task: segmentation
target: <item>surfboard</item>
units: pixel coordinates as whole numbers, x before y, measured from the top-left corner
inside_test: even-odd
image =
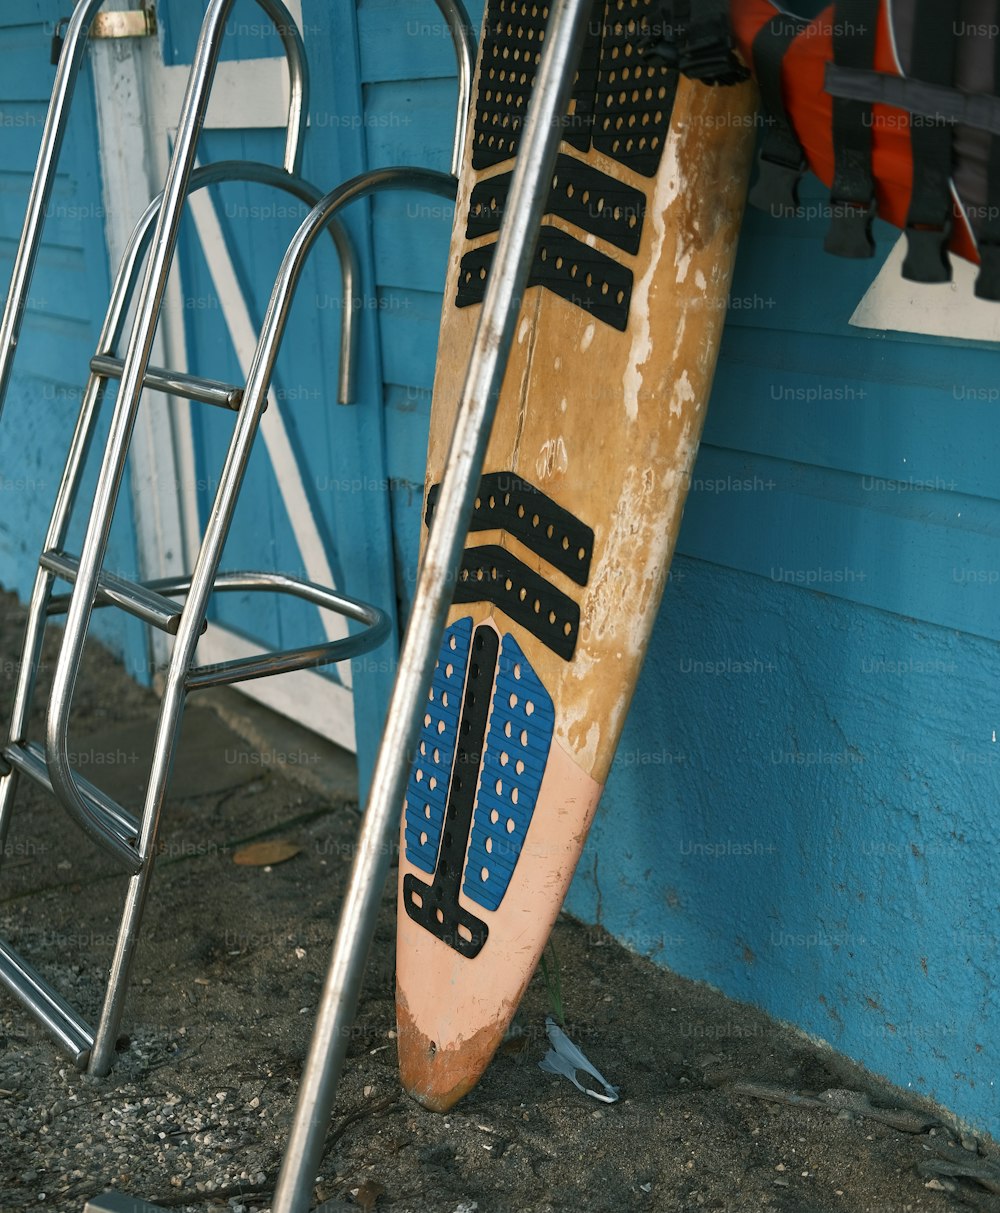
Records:
[[[693,83],[643,58],[641,22],[657,19],[658,5],[640,0],[612,0],[594,5],[465,549],[403,805],[398,897],[397,1018],[401,1080],[409,1094],[429,1109],[446,1110],[478,1081],[509,1025],[563,902],[611,764],[664,586],[702,425],[724,320],[752,149],[756,98],[752,83],[719,89]],[[433,394],[423,522],[431,524],[464,376],[549,12],[536,0],[489,0],[484,19],[464,167],[458,192]]]

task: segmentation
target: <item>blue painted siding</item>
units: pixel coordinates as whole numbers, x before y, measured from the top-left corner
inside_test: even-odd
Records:
[[[0,422],[0,584],[28,596],[59,478],[107,301],[109,281],[91,78],[86,66],[77,87],[75,105],[59,166],[4,414]],[[54,74],[49,58],[52,27],[66,9],[52,0],[36,0],[0,17],[0,166],[0,289],[6,294]],[[104,610],[95,613],[95,632],[123,658],[132,675],[145,682],[149,677],[145,635],[140,625],[117,612]],[[134,578],[138,565],[130,503],[123,493],[109,551],[108,568]],[[95,468],[96,445],[89,464],[91,473],[81,493],[81,528]]]
[[[604,798],[572,889],[568,908],[588,921],[598,920],[637,951],[790,1021],[902,1085],[934,1098],[996,1136],[1000,1127],[995,1090],[1000,1009],[996,979],[998,943],[994,837],[1000,784],[1000,657],[995,642],[691,558],[679,557],[671,580]]]
[[[384,449],[377,293],[372,269],[368,203],[350,207],[343,217],[360,254],[357,402],[345,408],[335,403],[342,310],[340,268],[331,242],[321,240],[301,278],[274,375],[274,388],[316,522],[338,586],[395,614],[395,586]],[[367,168],[364,137],[355,118],[362,110],[352,4],[304,3],[304,38],[314,84],[303,175],[329,189]],[[307,209],[277,191],[233,184],[212,189],[212,196],[254,325],[261,321],[281,259]],[[262,439],[256,445],[223,561],[223,567],[277,569],[304,577],[292,526]],[[179,258],[188,317],[186,337],[191,364],[209,375],[241,378],[219,302],[191,223],[187,224]],[[213,619],[269,648],[313,643],[321,634],[318,611],[308,605],[264,595],[226,595],[213,606]],[[395,666],[395,645],[391,642],[353,665],[358,754],[364,794]],[[200,150],[203,160],[245,158],[280,162],[283,131],[206,131]],[[203,515],[209,510],[231,424],[225,417],[202,410],[194,422]],[[254,4],[238,4],[227,26],[226,59],[281,55],[281,47]],[[169,62],[190,62],[204,7],[165,3],[160,7]]]
[[[795,1023],[903,1085],[932,1096],[995,1135],[1000,1129],[990,1075],[1000,1017],[994,973],[998,936],[990,870],[1000,791],[997,589],[1000,579],[1000,435],[988,407],[994,351],[961,342],[921,340],[850,328],[846,320],[878,267],[825,258],[820,218],[783,225],[751,212],[745,224],[728,322],[703,443],[695,469],[674,571],[626,731],[569,904],[581,917],[599,919],[637,949]],[[882,228],[881,250],[895,238]]]

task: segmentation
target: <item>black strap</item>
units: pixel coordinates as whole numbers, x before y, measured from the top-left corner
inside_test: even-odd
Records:
[[[643,55],[652,62],[677,70],[683,75],[710,85],[730,85],[746,80],[750,73],[735,55],[729,12],[729,0],[663,0],[654,6],[655,14],[640,45]]]
[[[785,107],[782,85],[782,66],[789,47],[809,24],[805,19],[790,13],[778,13],[758,31],[752,46],[753,64],[769,126],[763,142],[758,162],[758,176],[749,194],[750,204],[773,215],[792,215],[799,210],[798,183],[808,164]]]
[[[902,276],[907,280],[925,283],[950,282],[952,274],[947,248],[952,232],[953,203],[950,188],[953,125],[945,116],[932,114],[909,124],[913,167],[913,183],[907,220],[907,252],[902,268]],[[936,0],[918,0],[914,16],[913,38],[908,73],[911,77],[935,85],[952,85],[956,36],[954,7]]]
[[[875,212],[875,194],[871,160],[872,144],[872,109],[869,103],[835,96],[833,100],[832,132],[835,163],[831,195],[832,215],[824,246],[827,252],[850,258],[866,258],[875,254],[871,228]],[[879,5],[877,0],[838,0],[834,9],[832,40],[834,61],[838,66],[867,70],[873,66]]]
[[[978,235],[978,249],[980,257],[980,267],[973,291],[977,297],[992,301],[1000,301],[1000,135],[994,132],[990,140],[988,163],[986,216],[980,227]],[[1000,37],[994,40],[994,93],[1000,96]]]
[[[952,123],[961,124],[1000,136],[1000,94],[968,94],[956,88],[929,84],[923,81],[869,70],[847,69],[828,62],[825,69],[824,90],[833,97],[844,97],[881,104],[922,116],[937,115]]]
[[[682,74],[711,85],[730,85],[749,79],[749,70],[737,59],[733,49],[733,39],[729,13],[729,0],[692,0],[686,44],[680,67]]]

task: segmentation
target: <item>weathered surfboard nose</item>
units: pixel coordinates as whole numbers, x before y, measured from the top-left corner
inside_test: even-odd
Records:
[[[401,1083],[409,1096],[428,1110],[439,1112],[447,1111],[473,1088],[487,1066],[505,1031],[505,1023],[498,1022],[481,1029],[471,1037],[442,1048],[416,1025],[401,993],[397,990],[397,1025]]]

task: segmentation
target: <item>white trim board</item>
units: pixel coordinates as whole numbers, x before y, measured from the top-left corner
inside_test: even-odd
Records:
[[[906,249],[906,235],[900,237],[889,254],[881,270],[859,303],[850,319],[851,324],[859,327],[988,342],[1000,342],[1000,305],[977,299],[973,290],[978,268],[960,257],[951,256],[953,279],[951,283],[930,285],[910,282],[902,278],[901,269]]]

